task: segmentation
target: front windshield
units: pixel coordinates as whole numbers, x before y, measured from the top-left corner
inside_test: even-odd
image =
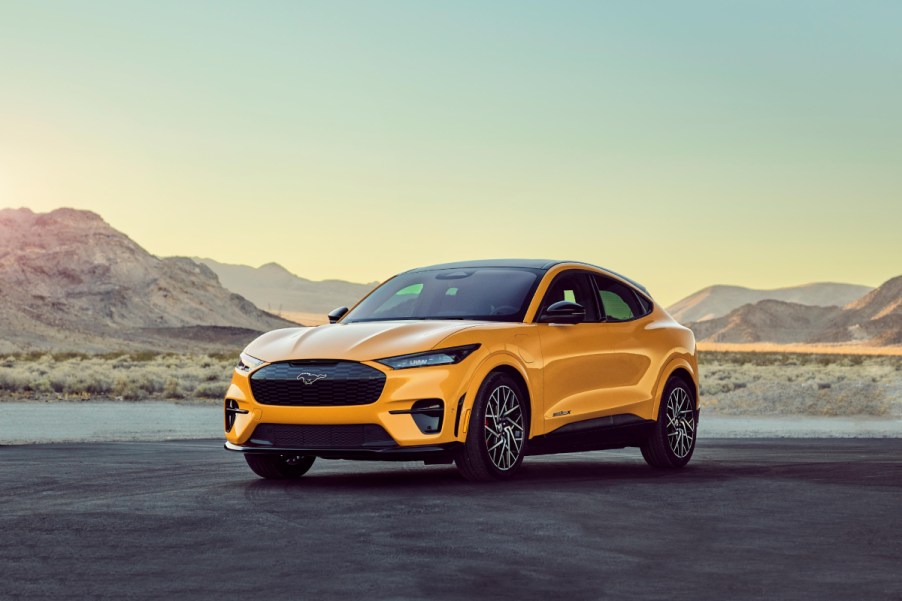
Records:
[[[465,268],[422,271],[402,274],[387,281],[369,295],[343,319],[343,323],[368,321],[434,319],[463,319],[497,321],[522,321],[539,277],[538,270],[515,268]]]

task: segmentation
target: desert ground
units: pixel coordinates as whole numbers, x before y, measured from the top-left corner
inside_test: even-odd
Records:
[[[857,355],[775,352],[708,352],[700,352],[701,406],[707,414],[746,416],[775,415],[810,416],[876,416],[897,419],[902,418],[902,355]]]
[[[902,356],[823,353],[702,351],[700,355],[701,405],[707,415],[744,416],[867,416],[902,419]],[[237,352],[194,355],[144,353],[97,355],[70,353],[40,353],[9,355],[0,359],[0,401],[170,401],[208,403],[221,399],[229,383]]]

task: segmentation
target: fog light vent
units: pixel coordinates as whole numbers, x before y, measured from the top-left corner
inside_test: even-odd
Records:
[[[444,414],[444,402],[440,399],[423,399],[415,402],[410,410],[393,410],[389,412],[392,414],[410,414],[420,431],[425,434],[435,434],[441,432]]]
[[[229,399],[225,401],[224,414],[225,412],[225,432],[229,433],[234,425],[237,414],[248,414],[248,410],[243,410],[239,408],[237,401]]]

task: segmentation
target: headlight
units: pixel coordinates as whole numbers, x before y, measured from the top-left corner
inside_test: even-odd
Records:
[[[243,352],[240,355],[239,361],[236,366],[236,370],[246,373],[266,362]]]
[[[463,346],[443,349],[379,359],[376,361],[394,369],[401,369],[439,365],[455,364],[460,362],[475,350],[479,348],[479,344]]]

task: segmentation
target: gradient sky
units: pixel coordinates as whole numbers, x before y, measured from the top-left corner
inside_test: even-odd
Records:
[[[0,5],[0,206],[44,211],[63,206],[92,209],[154,254],[200,256],[252,266],[275,260],[303,277],[373,281],[421,264],[472,258],[501,257],[573,258],[607,266],[642,281],[664,305],[713,283],[772,288],[819,280],[877,285],[902,271],[902,2],[860,2],[443,2],[49,2],[1,0]]]

